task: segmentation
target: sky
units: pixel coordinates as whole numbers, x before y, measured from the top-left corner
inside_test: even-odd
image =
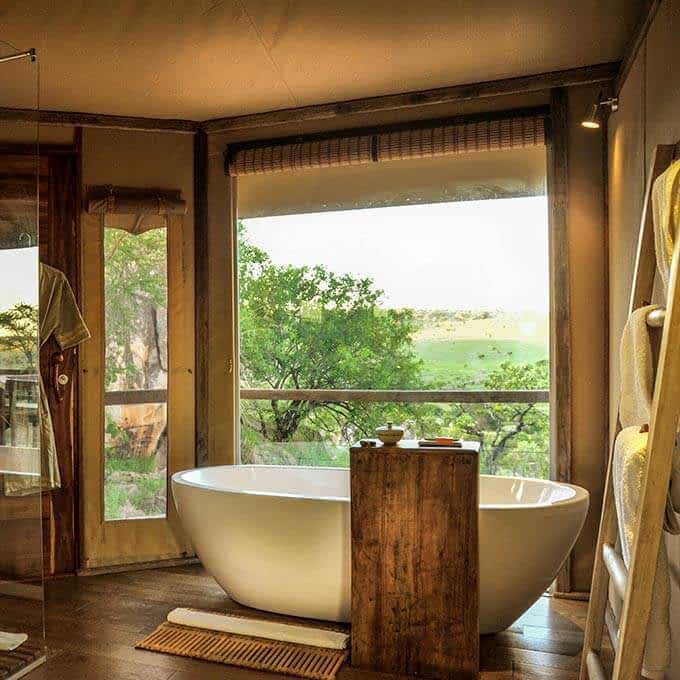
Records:
[[[547,313],[549,308],[548,212],[546,196],[479,201],[440,203],[244,219],[249,240],[267,252],[275,264],[310,265],[321,264],[335,272],[371,277],[385,293],[383,306],[424,309],[529,311]]]
[[[385,293],[384,306],[424,309],[467,309],[547,312],[549,304],[547,200],[544,196],[467,202],[441,203],[245,219],[249,240],[267,252],[276,264],[310,265],[321,264],[336,272],[371,277]],[[0,250],[0,271],[3,275],[3,285],[0,289],[0,312],[20,301],[37,304],[37,247],[12,250]]]
[[[18,302],[26,302],[32,304],[37,304],[38,288],[38,250],[35,246],[31,248],[7,249],[0,249],[0,271],[3,281],[0,291],[0,311],[4,311]]]

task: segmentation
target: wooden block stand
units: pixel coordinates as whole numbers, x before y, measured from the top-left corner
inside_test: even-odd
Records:
[[[417,442],[403,441],[397,446],[351,447],[352,608],[352,666],[368,670],[427,678],[466,680],[479,678],[479,640],[478,443],[464,442],[462,448],[419,447]]]

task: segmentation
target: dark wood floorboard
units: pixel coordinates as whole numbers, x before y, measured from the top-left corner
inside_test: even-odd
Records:
[[[134,644],[158,625],[172,608],[182,606],[225,611],[244,611],[242,607],[230,601],[213,580],[197,565],[110,575],[62,579],[48,583],[46,609],[47,640],[49,657],[46,665],[30,676],[35,680],[273,680],[284,677],[136,650]],[[587,608],[586,603],[542,597],[509,631],[481,639],[482,680],[576,680]],[[344,667],[338,680],[380,680],[381,676]],[[5,614],[20,623],[22,616],[22,601],[16,600],[5,607]]]

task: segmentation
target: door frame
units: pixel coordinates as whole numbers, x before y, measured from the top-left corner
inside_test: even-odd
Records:
[[[178,514],[171,499],[170,477],[175,471],[195,467],[194,358],[194,245],[193,225],[189,219],[168,220],[168,393],[167,406],[168,432],[168,485],[166,517],[106,521],[104,514],[104,352],[105,331],[104,316],[103,216],[83,212],[81,216],[81,250],[83,315],[93,338],[82,346],[80,366],[81,380],[80,418],[81,422],[81,555],[80,566],[82,570],[162,561],[193,556],[193,549],[181,526]]]

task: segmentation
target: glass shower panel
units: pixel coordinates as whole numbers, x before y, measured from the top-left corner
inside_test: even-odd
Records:
[[[39,282],[38,245],[39,221],[46,211],[46,203],[40,200],[39,190],[46,168],[38,153],[38,123],[16,123],[4,121],[0,123],[0,679],[18,677],[44,661],[43,550],[42,538],[43,518],[42,482],[43,476],[40,443],[40,384],[38,327]],[[3,61],[0,57],[0,107],[37,110],[37,64],[29,57]],[[0,41],[0,56],[18,52]]]

